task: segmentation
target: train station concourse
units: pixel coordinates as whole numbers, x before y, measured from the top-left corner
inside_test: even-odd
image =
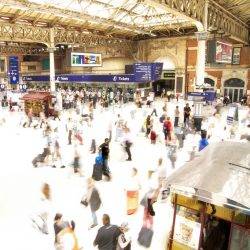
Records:
[[[250,250],[250,25],[250,0],[22,0],[0,0],[0,249],[7,250],[244,250]]]

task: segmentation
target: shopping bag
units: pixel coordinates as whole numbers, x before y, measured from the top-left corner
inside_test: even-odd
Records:
[[[151,244],[153,236],[153,230],[146,227],[142,227],[139,233],[138,238],[138,243],[142,246],[147,247],[145,248],[149,248]]]

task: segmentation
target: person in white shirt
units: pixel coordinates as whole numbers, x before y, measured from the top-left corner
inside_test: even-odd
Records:
[[[129,230],[128,224],[127,222],[123,222],[121,225],[120,229],[122,233],[123,234],[120,234],[118,238],[118,242],[116,250],[131,250],[131,240],[132,240]]]
[[[158,167],[156,171],[157,171],[158,178],[159,182],[159,187],[161,187],[162,186],[164,181],[166,178],[167,173],[166,172],[166,167],[161,163],[163,163],[163,159],[161,158],[159,158],[158,163]]]
[[[132,173],[128,180],[126,180],[125,188],[127,200],[127,214],[129,215],[133,214],[137,211],[139,203],[139,191],[141,188],[140,182],[137,174],[138,172],[136,168],[132,168]]]

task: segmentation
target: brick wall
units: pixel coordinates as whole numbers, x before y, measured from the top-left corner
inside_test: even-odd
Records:
[[[241,50],[240,65],[248,65],[246,66],[250,67],[250,46],[246,47],[243,47]]]
[[[242,79],[247,82],[247,89],[250,90],[250,48],[249,46],[247,47],[242,47],[241,53],[240,64],[241,65],[221,65],[220,67],[216,67],[206,66],[206,77],[210,77],[211,76],[215,78],[217,82],[216,86],[217,88],[221,88],[225,78],[229,78],[231,77],[238,78]],[[197,43],[196,39],[188,39],[187,42],[187,82],[189,85],[190,92],[193,88],[194,81],[195,77],[196,62],[197,52]],[[247,75],[243,72],[248,68],[249,67]],[[242,75],[244,75],[245,74],[244,78]]]

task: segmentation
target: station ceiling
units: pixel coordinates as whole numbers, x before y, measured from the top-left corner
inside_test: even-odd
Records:
[[[182,35],[183,32],[194,31],[195,27],[193,23],[183,15],[174,14],[161,6],[153,5],[153,1],[131,0],[0,0],[0,12],[1,20],[21,24],[32,25],[40,27],[54,27],[70,29],[76,29],[84,31],[103,35],[133,39],[138,39],[146,37],[154,37],[176,35]]]
[[[183,14],[164,8],[160,1],[150,0],[0,0],[0,22],[6,22],[15,24],[28,25],[38,27],[55,27],[59,29],[76,30],[82,32],[110,37],[123,38],[133,40],[138,40],[146,38],[177,36],[192,34],[197,30],[193,22]],[[234,14],[244,22],[249,24],[250,18],[250,0],[219,0],[215,1],[231,13]]]
[[[243,21],[249,25],[250,25],[250,0],[217,0],[218,3],[230,12],[238,17]]]

